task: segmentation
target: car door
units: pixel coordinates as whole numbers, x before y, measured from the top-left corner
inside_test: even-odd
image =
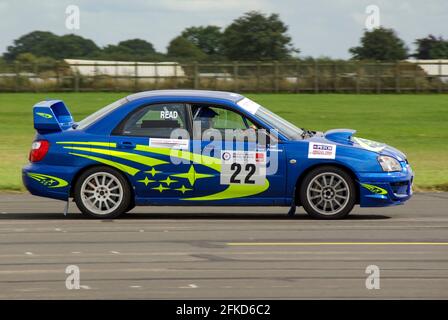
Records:
[[[222,201],[239,205],[270,204],[283,204],[285,187],[285,155],[280,144],[271,147],[270,141],[263,142],[263,128],[253,122],[246,116],[227,107],[194,103],[191,107],[193,119],[193,149],[196,153],[200,151],[204,162],[208,160],[212,163],[209,170],[204,169],[199,175],[213,175],[213,179],[204,179],[196,179],[196,187],[193,192],[195,196],[194,200],[207,201],[211,204]]]
[[[182,103],[163,103],[143,106],[132,112],[119,126],[113,133],[110,139],[111,146],[117,146],[111,149],[110,157],[114,159],[114,154],[125,160],[124,165],[139,168],[138,172],[130,177],[134,186],[135,193],[138,198],[147,198],[153,203],[170,203],[166,200],[175,200],[184,195],[191,193],[192,189],[188,183],[188,179],[183,179],[174,176],[187,172],[190,167],[188,161],[181,161],[172,155],[184,152],[189,152],[190,148],[189,130],[190,124],[190,114],[187,105]]]

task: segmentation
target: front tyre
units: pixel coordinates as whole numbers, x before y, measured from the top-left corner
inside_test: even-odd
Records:
[[[354,180],[348,173],[337,167],[326,166],[316,168],[307,174],[302,182],[299,194],[301,203],[308,214],[314,218],[321,219],[341,219],[345,217],[349,214],[356,202],[356,192]]]
[[[107,167],[94,167],[81,174],[75,185],[74,196],[75,201],[80,211],[87,216],[94,218],[110,219],[115,218],[127,211],[131,204],[131,193],[127,182],[121,173],[114,169]]]

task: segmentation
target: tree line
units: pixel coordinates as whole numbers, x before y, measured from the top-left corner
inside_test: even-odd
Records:
[[[100,47],[92,40],[73,34],[59,36],[47,31],[34,31],[17,38],[3,55],[2,59],[8,62],[14,61],[47,63],[66,58],[127,61],[195,61],[203,62],[212,61],[265,61],[299,59],[298,55],[300,50],[293,45],[292,40],[288,32],[288,27],[280,18],[278,14],[272,14],[268,15],[257,11],[251,11],[237,18],[225,28],[211,25],[207,26],[194,26],[186,28],[181,34],[170,41],[166,53],[157,52],[151,43],[142,39],[133,39],[122,41],[117,44]],[[349,49],[352,59],[361,60],[394,61],[401,60],[411,57],[419,59],[448,59],[448,40],[431,35],[415,40],[416,50],[412,55],[403,40],[399,38],[394,30],[383,27],[379,27],[370,31],[366,30],[360,40],[360,44]]]

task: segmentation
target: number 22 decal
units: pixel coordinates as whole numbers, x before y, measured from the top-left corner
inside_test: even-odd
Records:
[[[244,180],[244,184],[255,184],[255,181],[251,179],[256,170],[256,168],[255,164],[253,164],[249,163],[244,166],[244,172],[245,176]],[[232,163],[231,168],[232,171],[234,171],[230,179],[230,183],[241,184],[241,180],[236,177],[241,173],[242,169],[242,165],[239,163]]]

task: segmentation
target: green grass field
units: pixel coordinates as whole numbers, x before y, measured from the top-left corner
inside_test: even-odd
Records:
[[[322,131],[334,128],[350,128],[358,130],[357,136],[387,143],[405,152],[416,174],[415,183],[418,190],[429,189],[448,190],[448,95],[396,95],[312,94],[250,94],[249,97],[301,127]],[[0,173],[0,190],[23,190],[21,179],[21,168],[27,161],[27,157],[34,133],[32,121],[32,107],[35,102],[49,98],[63,99],[69,107],[75,119],[79,120],[101,107],[124,96],[124,93],[37,93],[9,93],[0,95],[0,150],[1,154]]]

